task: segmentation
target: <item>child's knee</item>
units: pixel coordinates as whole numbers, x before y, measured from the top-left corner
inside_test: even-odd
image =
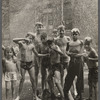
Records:
[[[56,78],[54,80],[56,84],[61,84],[61,80]]]
[[[21,82],[24,82],[25,81],[25,76],[23,77],[22,75],[21,78]]]
[[[11,88],[11,83],[10,82],[6,82],[6,89],[8,92]]]

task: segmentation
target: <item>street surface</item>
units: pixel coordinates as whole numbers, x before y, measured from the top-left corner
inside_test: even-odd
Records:
[[[32,100],[32,91],[31,84],[29,78],[30,80],[28,73],[26,73],[26,77],[24,78],[26,78],[22,92],[21,96],[21,100]],[[84,68],[84,92],[83,96],[86,98],[88,98],[88,94],[89,96],[88,91],[88,79],[87,81],[88,76],[88,72],[87,68]],[[5,87],[4,76],[2,76],[2,100],[5,100]],[[41,88],[40,85],[41,87],[40,83],[41,79],[39,76],[39,87],[37,88]],[[18,86],[18,84],[16,85]],[[18,87],[17,88],[18,91]],[[18,82],[19,84],[19,81]]]

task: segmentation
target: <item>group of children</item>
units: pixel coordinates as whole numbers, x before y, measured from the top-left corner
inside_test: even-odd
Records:
[[[9,94],[10,88],[12,91],[12,100],[19,100],[22,91],[24,80],[25,82],[25,75],[26,71],[28,71],[32,85],[33,93],[33,100],[38,100],[37,94],[38,86],[38,76],[40,72],[42,77],[41,82],[42,92],[47,89],[50,93],[51,100],[54,100],[55,93],[54,88],[56,86],[59,92],[60,98],[60,100],[82,100],[82,95],[84,88],[84,80],[83,75],[84,77],[84,72],[83,68],[85,63],[87,64],[89,71],[88,77],[89,89],[89,96],[88,100],[97,100],[97,93],[98,73],[98,66],[97,64],[98,60],[98,56],[95,50],[91,47],[92,39],[91,37],[87,37],[83,40],[85,41],[79,40],[80,33],[79,29],[75,28],[71,29],[71,34],[72,40],[69,36],[65,36],[65,27],[61,24],[56,31],[56,29],[54,29],[52,37],[48,37],[48,35],[45,31],[44,33],[43,24],[39,22],[36,23],[37,32],[36,34],[31,32],[28,32],[25,38],[17,38],[13,39],[13,42],[19,45],[20,57],[20,68],[19,66],[17,61],[18,61],[14,48],[10,46],[6,47],[2,46],[2,49],[4,53],[4,57],[2,57],[2,61],[3,71],[5,77],[6,93],[6,99],[9,100]],[[19,89],[17,99],[16,96],[16,92],[15,94],[17,78],[18,74],[21,74],[21,77],[19,85]],[[75,96],[73,96],[70,90],[72,85],[74,87],[73,91]],[[47,100],[47,98],[45,99],[42,95],[42,100]]]

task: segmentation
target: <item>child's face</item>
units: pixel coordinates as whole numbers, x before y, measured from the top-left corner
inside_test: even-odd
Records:
[[[57,31],[56,33],[55,31],[53,34],[54,37],[57,37],[58,35]]]
[[[8,57],[12,57],[13,55],[13,54],[12,50],[7,50],[6,53],[7,58]]]
[[[42,44],[43,43],[47,41],[47,40],[46,36],[45,38],[41,37]]]
[[[41,30],[42,26],[43,25],[37,25],[36,28],[37,32],[39,32]]]
[[[72,35],[73,40],[76,41],[77,40],[79,35],[78,34],[77,32],[73,32]]]
[[[59,33],[60,37],[63,37],[65,32],[65,31],[66,30],[63,29],[59,30]]]
[[[90,49],[90,45],[86,45],[85,43],[84,47],[86,50],[87,51],[91,50]]]
[[[29,34],[28,38],[30,41],[31,43],[33,41],[33,37],[30,35]]]

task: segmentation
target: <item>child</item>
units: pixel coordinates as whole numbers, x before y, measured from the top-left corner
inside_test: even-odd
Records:
[[[60,69],[61,71],[60,60],[60,55],[63,55],[64,57],[64,55],[58,46],[54,44],[54,43],[53,39],[48,39],[47,41],[50,51],[50,59],[51,67],[48,78],[48,83],[50,87],[51,91],[51,93],[55,94],[54,93],[53,81],[53,77],[54,77],[54,81],[61,95],[61,99],[62,98],[61,100],[63,100],[64,98],[63,88],[61,84],[61,79],[60,75],[61,77]]]
[[[41,67],[42,81],[42,90],[43,90],[45,89],[43,88],[48,89],[47,79],[48,75],[48,71],[50,67],[50,57],[48,56],[46,57],[42,57],[41,62]],[[41,38],[41,42],[42,42],[40,45],[40,52],[39,53],[45,54],[49,53],[49,49],[47,43],[47,35],[48,34],[44,33],[39,37]]]
[[[82,100],[82,93],[84,88],[83,85],[84,87],[83,82],[83,50],[82,52],[83,48],[83,43],[80,39],[79,41],[80,32],[78,28],[73,28],[71,31],[72,35],[72,39],[69,43],[69,48],[67,53],[70,57],[70,61],[68,69],[68,74],[66,75],[64,87],[64,92],[65,100],[69,100],[68,93],[71,87],[76,76],[77,76],[77,80],[76,85],[77,93],[78,93],[76,97],[75,96],[75,100]]]
[[[14,56],[13,51],[11,47],[6,47],[4,51],[4,54],[5,58],[3,60],[4,73],[5,79],[5,83],[6,87],[5,85],[6,89],[6,100],[12,100],[10,98],[11,94],[9,94],[11,90],[12,92],[12,99],[14,100],[16,95],[15,95],[17,80],[17,71],[18,73],[17,61],[15,57]]]
[[[48,54],[38,54],[37,50],[35,48],[34,44],[32,42],[34,38],[34,34],[30,33],[31,34],[28,33],[29,36],[26,38],[19,38],[13,39],[13,43],[14,42],[19,45],[19,47],[21,55],[21,61],[20,59],[21,67],[21,76],[22,76],[20,81],[19,88],[19,93],[17,94],[19,94],[17,98],[15,99],[17,100],[21,99],[20,98],[21,93],[25,79],[25,74],[27,70],[30,77],[30,80],[32,84],[33,94],[33,99],[36,99],[37,98],[36,93],[36,88],[35,73],[35,67],[34,66],[35,62],[33,60],[33,54],[37,56],[38,57],[48,56]]]
[[[98,65],[97,67],[98,56],[94,48],[91,47],[92,40],[91,37],[86,37],[84,43],[84,47],[86,51],[87,56],[86,54],[85,58],[87,59],[85,59],[89,70],[88,78],[89,90],[89,99],[87,100],[97,100],[97,89],[98,75]]]

